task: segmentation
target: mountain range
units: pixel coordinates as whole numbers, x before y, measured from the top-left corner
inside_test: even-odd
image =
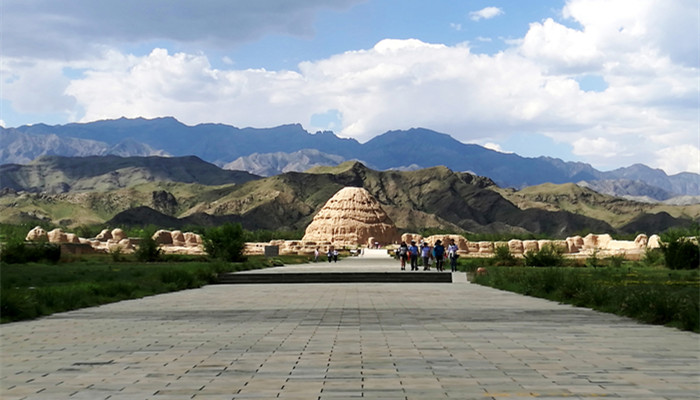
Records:
[[[336,165],[348,160],[358,160],[374,170],[418,170],[442,165],[454,171],[469,172],[492,179],[498,186],[518,189],[546,183],[576,183],[607,194],[654,202],[668,201],[685,204],[698,202],[700,194],[700,174],[682,173],[669,176],[663,171],[640,164],[605,172],[597,170],[588,164],[547,157],[532,158],[498,152],[473,144],[464,144],[445,134],[422,128],[389,131],[364,143],[339,137],[329,130],[311,134],[297,124],[266,128],[241,128],[220,124],[184,125],[172,117],[153,119],[121,119],[51,126],[43,124],[0,129],[0,163],[25,164],[43,155],[81,156],[96,155],[147,156],[193,156],[227,169],[245,170],[255,175],[270,176],[292,171],[303,171],[318,165]]]
[[[151,225],[171,229],[194,225],[211,226],[226,222],[240,222],[246,229],[303,230],[323,204],[340,189],[347,186],[363,187],[375,196],[400,230],[413,231],[432,228],[456,232],[538,234],[559,237],[585,232],[630,233],[657,233],[671,227],[687,226],[700,218],[700,205],[676,206],[636,202],[598,193],[590,189],[573,184],[543,184],[519,190],[499,187],[489,178],[463,172],[455,172],[443,166],[409,171],[380,171],[369,168],[357,161],[346,162],[337,166],[317,166],[303,173],[288,172],[268,177],[255,176],[246,172],[224,170],[193,156],[181,157],[129,157],[107,156],[77,157],[44,156],[27,165],[9,164],[0,167],[4,189],[0,193],[0,223],[48,223],[71,227],[99,224],[111,226]]]

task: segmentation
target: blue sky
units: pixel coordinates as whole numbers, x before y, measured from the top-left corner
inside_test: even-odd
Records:
[[[437,0],[271,0],[259,1],[213,0],[197,2],[186,0],[73,0],[69,2],[6,0],[0,3],[0,123],[7,127],[38,123],[59,124],[116,118],[173,116],[186,124],[216,122],[239,126],[267,127],[298,122],[311,132],[328,129],[363,142],[388,130],[423,127],[447,133],[459,140],[526,156],[548,156],[589,163],[603,171],[642,162],[672,174],[687,170],[700,173],[699,3],[695,0],[542,0],[535,1]]]

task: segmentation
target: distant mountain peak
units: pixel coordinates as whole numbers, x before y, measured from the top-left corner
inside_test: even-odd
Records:
[[[599,171],[588,164],[547,157],[532,158],[494,151],[475,144],[465,144],[448,135],[422,127],[415,127],[405,130],[390,130],[362,144],[351,138],[341,138],[329,130],[310,133],[297,123],[268,128],[240,128],[223,124],[201,124],[189,127],[171,116],[152,119],[140,118],[111,120],[51,126],[41,124],[1,130],[0,163],[26,163],[45,153],[69,156],[103,155],[113,153],[125,156],[144,155],[171,155],[175,157],[193,154],[220,167],[241,161],[243,166],[235,166],[267,175],[290,171],[297,171],[324,165],[334,165],[347,160],[361,160],[366,166],[378,170],[413,170],[443,165],[454,171],[469,171],[480,176],[487,176],[502,187],[522,188],[547,182],[558,184],[572,182],[622,179],[642,182],[674,195],[700,196],[700,174],[684,173],[668,176],[661,170],[638,164],[608,172]],[[319,154],[301,154],[296,152],[315,148]]]

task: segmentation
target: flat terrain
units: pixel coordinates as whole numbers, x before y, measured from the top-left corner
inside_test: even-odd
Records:
[[[610,398],[633,399],[697,399],[700,392],[700,335],[664,327],[643,325],[627,319],[462,282],[458,283],[218,285],[64,313],[34,321],[2,325],[0,339],[0,398],[5,399],[224,399],[274,398],[299,399],[441,399]],[[376,253],[316,267],[352,270],[359,267],[398,271],[398,263]]]

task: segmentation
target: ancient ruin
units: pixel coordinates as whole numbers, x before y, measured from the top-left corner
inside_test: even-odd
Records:
[[[35,242],[47,242],[61,245],[61,252],[71,254],[107,253],[118,251],[126,254],[134,252],[138,245],[140,238],[128,238],[121,228],[110,229],[104,229],[94,238],[82,238],[72,233],[67,233],[58,228],[48,232],[38,226],[28,232],[24,240]],[[159,230],[152,237],[159,245],[162,252],[166,254],[178,254],[201,255],[205,254],[200,235],[189,232]]]
[[[637,260],[642,258],[646,250],[660,248],[660,239],[658,235],[648,236],[644,234],[640,234],[632,241],[613,240],[609,234],[589,234],[584,237],[578,236],[568,237],[564,240],[526,240],[512,239],[508,241],[496,242],[484,241],[472,242],[460,235],[435,235],[424,238],[420,234],[404,233],[400,239],[409,243],[413,240],[417,243],[424,241],[432,245],[439,239],[444,243],[449,243],[450,239],[454,239],[459,249],[458,254],[468,257],[490,257],[494,255],[495,248],[502,246],[508,247],[511,254],[519,258],[529,251],[538,251],[544,247],[550,245],[559,249],[564,256],[571,258],[585,258],[595,254],[602,257],[613,256],[622,256],[628,259]]]
[[[378,202],[366,189],[358,187],[345,187],[330,198],[314,217],[305,232],[302,242],[328,242],[337,247],[356,247],[360,245],[367,245],[371,246],[375,243],[382,245],[395,243],[399,237],[396,227]]]
[[[459,248],[458,254],[465,257],[492,257],[496,247],[506,246],[515,257],[522,257],[527,251],[537,251],[547,245],[553,245],[560,249],[563,255],[570,258],[585,258],[594,254],[602,257],[613,256],[623,256],[627,259],[641,259],[647,249],[660,248],[660,239],[658,235],[639,234],[634,241],[615,240],[608,234],[589,234],[584,237],[578,236],[568,237],[563,240],[526,240],[512,239],[508,241],[496,242],[485,241],[473,242],[461,235],[451,234],[443,234],[424,237],[415,233],[405,233],[398,238],[396,229],[388,218],[382,220],[383,211],[376,205],[380,212],[375,214],[378,222],[374,224],[363,224],[358,222],[356,218],[340,218],[341,211],[334,214],[333,210],[345,210],[349,215],[359,208],[351,208],[352,201],[330,202],[335,208],[320,211],[317,223],[321,226],[325,223],[328,228],[332,228],[337,225],[338,229],[316,229],[311,223],[303,240],[275,240],[263,243],[246,243],[244,250],[245,255],[262,255],[266,246],[277,246],[280,254],[312,254],[317,247],[324,253],[330,247],[344,248],[371,247],[377,241],[390,249],[394,248],[402,241],[419,243],[423,241],[433,244],[439,239],[446,245],[453,239]],[[117,250],[126,253],[132,253],[138,245],[139,238],[128,238],[121,229],[104,229],[95,238],[89,239],[82,238],[72,233],[67,233],[58,228],[48,232],[37,226],[26,234],[26,241],[55,243],[62,245],[62,252],[70,254],[85,254],[97,252],[108,253]],[[180,254],[201,255],[205,254],[201,236],[190,232],[159,230],[153,236],[164,254]],[[357,213],[366,217],[370,212],[368,207]],[[355,196],[344,192],[342,198]],[[357,232],[351,232],[351,227],[357,228]],[[310,241],[306,236],[319,239]],[[355,193],[362,192],[351,190]]]

